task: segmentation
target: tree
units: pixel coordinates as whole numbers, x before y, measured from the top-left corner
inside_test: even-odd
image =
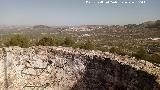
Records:
[[[20,35],[16,35],[16,36],[10,38],[10,40],[5,43],[5,46],[19,46],[23,48],[25,48],[29,47],[29,40],[27,38]]]

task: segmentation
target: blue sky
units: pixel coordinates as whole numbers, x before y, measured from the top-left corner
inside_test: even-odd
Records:
[[[131,24],[133,23],[138,24],[143,22],[144,21],[160,19],[160,0],[144,0],[147,2],[144,4],[138,4],[140,3],[134,4],[86,4],[85,2],[86,0],[0,0],[0,25],[36,25],[40,24],[49,25],[74,25],[95,24],[101,24],[110,25],[117,24],[121,25],[126,24]],[[140,0],[117,0],[118,1],[142,1]],[[94,1],[96,2],[101,0],[87,0],[92,2]],[[107,0],[102,0],[104,1],[109,1]],[[112,1],[116,1],[116,0],[112,0]]]

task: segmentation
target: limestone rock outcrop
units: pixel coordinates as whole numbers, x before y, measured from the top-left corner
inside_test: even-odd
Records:
[[[107,52],[95,51],[91,51],[75,49],[63,47],[43,47],[39,46],[37,47],[24,48],[16,47],[0,48],[0,89],[3,90],[7,89],[10,90],[160,90],[160,66],[151,63],[143,60],[137,60],[133,58],[126,56],[120,56],[112,54]]]

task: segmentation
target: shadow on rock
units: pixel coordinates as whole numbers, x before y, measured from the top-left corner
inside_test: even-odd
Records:
[[[149,74],[146,72],[138,70],[127,65],[123,65],[116,61],[112,60],[108,59],[110,58],[105,58],[105,60],[103,60],[97,56],[94,56],[93,59],[89,58],[87,60],[85,72],[82,79],[79,80],[74,86],[71,90],[160,90],[160,86],[156,81],[156,77],[153,75]]]

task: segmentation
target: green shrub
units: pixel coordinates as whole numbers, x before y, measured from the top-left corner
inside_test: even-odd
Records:
[[[150,56],[148,52],[143,48],[139,48],[139,50],[134,54],[133,55],[134,57],[138,59],[149,60],[150,58]]]
[[[93,50],[96,48],[96,43],[95,42],[91,40],[87,40],[85,43],[81,43],[79,46],[80,49]]]
[[[48,46],[52,46],[56,45],[55,40],[53,38],[47,37],[43,37],[43,38],[39,40],[36,44],[37,45]]]
[[[71,37],[66,37],[64,41],[64,46],[71,47],[73,46],[75,42],[73,38]]]
[[[4,47],[3,46],[3,42],[1,40],[0,42],[0,48]]]
[[[111,47],[109,51],[112,53],[115,53],[123,56],[126,55],[128,55],[120,48],[112,47],[112,49]]]
[[[75,48],[80,48],[80,47],[82,44],[78,42],[76,44],[75,42],[73,46],[72,44],[72,48],[77,49]]]
[[[25,48],[29,47],[29,40],[27,38],[20,35],[16,35],[16,36],[10,38],[10,40],[5,43],[5,46],[19,46],[23,48]]]
[[[160,64],[160,55],[158,54],[152,54],[150,60],[151,62],[158,63]]]
[[[55,41],[55,45],[58,46],[62,46],[64,42],[63,41],[62,39],[58,38],[56,38]]]
[[[109,51],[108,48],[104,47],[97,47],[98,49],[99,50],[103,52],[108,52]]]
[[[112,49],[111,47],[109,51],[112,53],[117,53],[117,49],[114,47],[112,47]]]

